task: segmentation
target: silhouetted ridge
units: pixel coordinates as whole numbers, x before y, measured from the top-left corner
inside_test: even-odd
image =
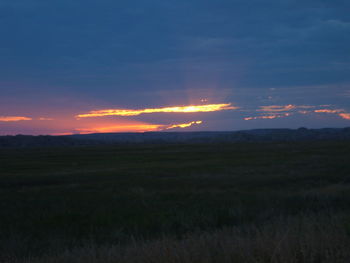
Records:
[[[66,136],[54,136],[42,135],[38,136],[22,135],[18,135],[14,136],[0,136],[0,147],[35,147],[58,146],[69,146],[82,145],[95,144],[98,142],[94,141],[89,142],[84,140],[79,140]]]
[[[157,132],[135,133],[106,133],[78,135],[56,136],[29,136],[25,135],[9,136],[0,136],[0,147],[34,147],[57,146],[74,146],[85,145],[108,144],[123,144],[146,143],[154,144],[169,143],[205,143],[240,142],[265,142],[288,141],[304,141],[327,140],[350,140],[350,128],[334,128],[314,129],[300,128],[298,129],[259,129],[229,132]]]

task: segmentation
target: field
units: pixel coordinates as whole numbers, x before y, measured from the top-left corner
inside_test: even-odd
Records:
[[[208,262],[349,262],[350,252],[350,141],[324,142],[273,143],[239,143],[233,144],[88,146],[9,149],[0,149],[0,262],[29,263],[53,262],[57,263],[70,262],[110,263],[115,262]]]

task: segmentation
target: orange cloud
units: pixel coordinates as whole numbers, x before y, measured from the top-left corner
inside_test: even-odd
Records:
[[[293,114],[289,113],[283,113],[285,114],[280,114],[270,115],[264,116],[248,117],[244,118],[244,120],[249,120],[264,119],[274,119],[278,118],[287,117]]]
[[[193,125],[198,124],[196,125],[202,124],[202,121],[192,121],[192,122],[180,124],[175,124],[170,126],[164,129],[182,128],[184,128],[189,127]]]
[[[349,120],[350,120],[350,113],[339,113],[341,114],[337,114],[344,119]]]
[[[306,109],[315,108],[315,106],[306,106],[302,105],[302,106],[295,105],[289,104],[291,105],[280,106],[276,105],[266,106],[261,106],[259,110],[256,111],[260,111],[269,112],[272,114],[265,116],[250,117],[244,118],[245,120],[266,119],[272,119],[290,116],[293,113],[285,113],[281,114],[277,113],[278,114],[273,114],[273,112],[280,112],[291,111],[297,109]],[[350,120],[350,113],[345,113],[347,112],[343,109],[335,109],[323,108],[325,109],[306,110],[302,110],[296,111],[300,114],[303,114],[320,113],[335,114],[344,119],[349,120]],[[326,107],[331,105],[321,105],[317,107]]]
[[[316,110],[313,112],[320,113],[336,114],[340,117],[347,120],[350,120],[350,113],[345,112],[345,110],[343,109],[334,109],[336,110],[328,109],[319,109],[321,110]]]
[[[290,104],[288,105],[278,105],[262,106],[256,111],[271,112],[281,112],[290,111],[296,109],[308,109],[313,108],[316,106],[302,105],[296,105]]]
[[[91,111],[85,114],[81,114],[76,116],[76,118],[96,117],[109,116],[136,116],[141,114],[152,113],[185,113],[206,112],[210,112],[226,110],[231,110],[238,109],[238,107],[235,107],[230,103],[226,104],[213,104],[201,105],[179,106],[170,107],[154,108],[140,109],[136,110],[130,109],[108,109]]]
[[[51,118],[41,117],[37,120],[44,121],[51,121],[55,119]]]
[[[340,113],[345,111],[341,109],[332,110],[330,109],[320,109],[318,110],[313,111],[316,113],[334,113],[332,114],[336,113]]]
[[[289,111],[294,109],[298,107],[297,106],[290,104],[288,105],[283,106],[275,105],[265,106],[261,106],[259,110],[256,111],[273,112],[278,112]]]
[[[32,118],[19,116],[0,116],[0,122],[12,122],[23,121],[27,121],[32,120]]]

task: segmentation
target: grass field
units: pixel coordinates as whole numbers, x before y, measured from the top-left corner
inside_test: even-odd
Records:
[[[53,262],[59,263],[68,262],[185,262],[349,262],[350,234],[350,141],[343,142],[256,143],[228,144],[99,146],[88,147],[0,149],[0,262],[36,263]]]

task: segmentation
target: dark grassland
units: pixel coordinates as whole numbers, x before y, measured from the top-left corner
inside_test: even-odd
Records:
[[[327,142],[323,142],[166,145],[93,146],[88,147],[0,149],[0,262],[58,262],[229,262],[350,262],[350,141]]]

